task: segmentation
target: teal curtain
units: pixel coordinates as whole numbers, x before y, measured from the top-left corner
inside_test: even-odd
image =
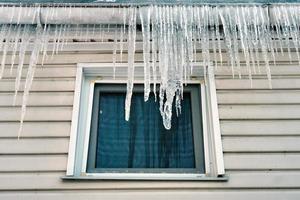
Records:
[[[177,117],[174,109],[171,130],[166,130],[163,125],[161,116],[159,112],[159,103],[155,101],[153,94],[146,103],[144,99],[143,93],[135,93],[132,99],[130,119],[127,123],[124,118],[124,111],[125,93],[99,93],[99,106],[98,131],[96,153],[96,168],[195,168],[195,163],[192,120],[191,107],[191,98],[189,94],[185,94],[182,104],[182,113]]]

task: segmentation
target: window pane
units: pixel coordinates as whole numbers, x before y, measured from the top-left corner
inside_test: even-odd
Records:
[[[127,123],[124,118],[125,93],[116,93],[100,92],[99,97],[99,105],[98,132],[96,152],[96,168],[195,168],[195,162],[191,105],[191,98],[189,93],[185,94],[182,104],[182,112],[178,118],[173,110],[172,126],[172,130],[166,130],[163,125],[161,116],[159,110],[159,103],[155,101],[153,94],[146,103],[144,99],[143,93],[135,93],[132,99],[130,119]]]

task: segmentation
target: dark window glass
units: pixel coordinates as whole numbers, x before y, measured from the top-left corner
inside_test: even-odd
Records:
[[[150,95],[149,100],[144,103],[144,96],[141,90],[133,93],[130,117],[130,121],[125,121],[125,102],[126,92],[121,90],[101,90],[101,85],[95,87],[91,134],[88,166],[88,170],[106,169],[123,171],[127,169],[193,169],[197,168],[196,163],[194,132],[192,116],[192,100],[190,92],[184,93],[184,99],[182,103],[181,115],[176,116],[175,106],[173,106],[172,126],[171,130],[166,130],[163,125],[161,116],[159,110],[159,102],[155,101],[154,94]]]

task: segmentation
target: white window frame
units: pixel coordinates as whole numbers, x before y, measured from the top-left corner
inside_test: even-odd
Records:
[[[117,64],[113,67],[113,63],[78,63],[77,69],[74,98],[71,130],[69,148],[67,171],[66,175],[63,179],[119,179],[152,180],[226,180],[225,174],[221,136],[217,100],[213,66],[209,66],[203,67],[202,77],[194,78],[186,82],[189,84],[200,84],[201,91],[203,130],[204,153],[205,159],[205,174],[155,173],[86,173],[88,151],[93,98],[94,87],[95,83],[118,84],[127,82],[126,75],[127,64]],[[136,73],[137,77],[134,83],[143,83],[143,78],[141,73]],[[114,80],[112,74],[114,67],[120,72]],[[143,68],[143,64],[135,64],[136,68]],[[202,63],[195,63],[195,66],[202,66]]]

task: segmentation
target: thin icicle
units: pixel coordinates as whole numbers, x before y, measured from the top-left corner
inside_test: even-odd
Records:
[[[9,25],[8,29],[5,34],[7,34],[8,37],[5,40],[4,46],[2,51],[3,51],[2,55],[1,68],[0,74],[0,78],[1,80],[4,74],[4,71],[6,62],[7,50],[9,46],[10,42],[10,38],[11,39],[9,36],[11,35],[11,30],[13,25]]]
[[[62,25],[59,25],[59,30],[56,44],[55,49],[55,54],[59,54],[58,53],[60,49],[61,37],[62,37],[64,25],[60,24]]]
[[[16,79],[15,80],[15,92],[13,101],[13,105],[17,104],[16,103],[17,96],[19,88],[20,88],[20,84],[22,75],[22,73],[24,62],[27,46],[28,46],[30,38],[30,34],[29,30],[28,25],[25,25],[23,29],[23,33],[22,33],[20,46],[19,53],[18,63]]]
[[[116,71],[116,61],[117,53],[116,55],[117,49],[117,28],[114,33],[114,37],[113,52],[113,79],[115,79]]]
[[[53,59],[56,49],[56,46],[58,41],[57,40],[59,33],[58,25],[56,23],[54,31],[54,35],[52,45],[53,43],[51,58]]]
[[[12,50],[11,63],[10,74],[12,74],[13,66],[14,68],[15,59],[17,51],[17,50],[19,43],[21,30],[21,26],[17,26],[16,37],[14,39],[13,52]]]
[[[120,31],[120,61],[122,64],[123,60],[123,53],[124,39],[126,32],[126,16],[127,12],[126,12],[127,10],[123,8],[122,10],[123,14],[123,24]]]
[[[150,42],[150,20],[151,12],[152,12],[150,8],[148,8],[145,13],[146,13],[146,16],[143,16],[144,14],[143,10],[141,8],[140,13],[140,17],[142,26],[143,44],[143,48],[144,66],[144,100],[147,101],[149,97],[150,91],[150,49],[151,51]]]
[[[49,33],[50,25],[48,25],[48,29],[46,25],[44,28],[43,33],[43,41],[42,52],[43,50],[42,57],[41,66],[44,66],[44,63],[47,57],[47,54],[49,42]]]
[[[152,35],[151,33],[152,43],[151,47],[152,49],[152,58],[151,56],[152,62],[152,73],[153,79],[152,77],[153,85],[153,90],[155,98],[155,102],[157,99],[157,93],[156,89],[157,75],[156,71],[157,71],[156,67],[157,63],[157,45],[158,27],[158,18],[156,10],[157,10],[157,6],[152,6],[151,8],[153,12],[152,25]]]
[[[124,40],[123,42],[124,38],[124,32],[122,27],[121,26],[120,33],[120,63],[124,62],[123,61],[123,46]]]
[[[41,49],[42,41],[40,35],[42,35],[43,31],[41,25],[38,25],[35,31],[36,33],[34,40],[34,45],[33,49],[31,53],[28,69],[26,79],[24,88],[24,92],[22,100],[21,115],[20,123],[20,127],[18,133],[18,138],[20,138],[22,132],[23,124],[26,112],[26,107],[27,105],[29,92],[31,87],[35,71],[37,63],[38,63],[39,53]]]

